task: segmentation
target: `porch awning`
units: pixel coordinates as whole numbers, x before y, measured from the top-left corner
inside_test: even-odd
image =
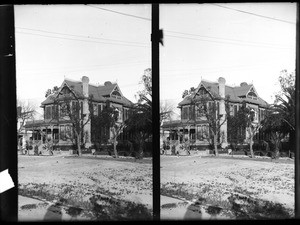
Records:
[[[191,126],[191,128],[194,128],[198,125],[203,124],[207,124],[207,121],[191,121],[185,122],[178,120],[174,121],[168,121],[164,122],[162,126],[160,126],[164,129],[181,128],[189,126]]]
[[[69,121],[64,120],[62,121],[53,120],[51,121],[47,121],[47,122],[43,120],[35,120],[33,121],[27,121],[24,127],[26,128],[24,129],[28,129],[40,127],[44,127],[54,125],[65,124],[71,122]]]

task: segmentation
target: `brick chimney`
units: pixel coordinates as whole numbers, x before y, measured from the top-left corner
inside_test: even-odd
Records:
[[[83,93],[84,97],[87,97],[85,98],[89,97],[89,93],[88,95],[89,89],[89,78],[85,76],[82,77],[82,81]]]
[[[221,98],[219,104],[219,108],[220,122],[222,124],[220,128],[220,136],[221,144],[222,148],[224,148],[228,145],[227,140],[227,123],[226,119],[225,100],[225,85],[226,81],[223,77],[219,77],[218,81],[219,85],[219,94]]]
[[[218,81],[219,83],[219,94],[221,98],[225,98],[225,85],[226,81],[223,77],[219,77]]]
[[[83,76],[82,79],[82,89],[84,97],[83,104],[83,114],[85,114],[85,116],[83,120],[84,124],[89,118],[89,107],[88,103],[89,93],[89,78],[85,76]],[[86,143],[85,147],[90,147],[91,145],[91,125],[90,120],[84,127],[84,136]]]

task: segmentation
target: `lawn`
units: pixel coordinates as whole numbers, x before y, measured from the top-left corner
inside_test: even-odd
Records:
[[[277,160],[264,159],[258,157],[254,159],[246,158],[236,158],[222,156],[218,157],[182,156],[178,157],[174,156],[161,156],[161,195],[177,198],[190,202],[193,206],[210,208],[215,207],[230,219],[250,219],[273,218],[290,218],[294,216],[294,160],[288,158]],[[166,206],[162,206],[162,214],[164,214]],[[169,213],[168,219],[172,218]]]
[[[152,215],[152,161],[149,157],[138,161],[133,158],[123,158],[115,159],[110,156],[100,156],[84,155],[81,157],[73,156],[69,156],[68,152],[61,154],[57,153],[53,156],[38,156],[18,155],[18,162],[19,195],[21,195],[51,201],[59,201],[66,205],[81,208],[86,217],[92,220],[112,220],[151,219]]]

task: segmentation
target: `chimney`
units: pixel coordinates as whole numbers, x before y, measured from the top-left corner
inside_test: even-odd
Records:
[[[218,81],[219,83],[219,94],[221,98],[225,98],[225,84],[226,80],[222,77],[219,77]]]
[[[240,85],[241,87],[249,85],[245,82],[242,82]]]
[[[226,117],[225,102],[225,84],[226,80],[222,77],[219,77],[218,81],[219,83],[219,94],[221,98],[219,102],[219,115],[221,116],[220,119],[220,124],[222,124],[220,128],[220,140],[222,140],[221,143],[221,147],[224,148],[228,145],[227,140],[227,122],[225,118]]]
[[[106,86],[111,86],[113,84],[109,81],[107,81],[103,84]]]
[[[82,81],[83,93],[84,97],[87,97],[88,99],[89,95],[89,78],[85,76],[82,77]]]
[[[82,108],[83,114],[86,116],[83,118],[83,122],[86,123],[84,127],[84,138],[86,142],[85,143],[85,147],[87,148],[91,146],[91,126],[90,122],[91,121],[87,122],[89,118],[89,107],[88,103],[89,91],[89,78],[85,76],[82,77],[82,82],[83,94],[85,98],[83,101],[83,110]]]

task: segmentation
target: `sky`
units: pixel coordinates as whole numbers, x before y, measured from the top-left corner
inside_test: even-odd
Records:
[[[133,102],[138,101],[135,97],[136,93],[143,88],[140,83],[144,70],[151,67],[151,5],[138,4],[132,5],[104,5],[15,5],[15,12],[16,71],[17,87],[17,98],[36,106],[38,110],[38,116],[43,112],[39,105],[45,98],[46,91],[62,84],[65,78],[80,81],[83,75],[89,77],[90,83],[103,85],[105,81],[117,82],[123,95]]]
[[[216,4],[160,4],[160,27],[164,32],[164,46],[160,46],[160,101],[167,102],[176,107],[181,100],[183,91],[192,87],[196,88],[203,79],[217,82],[219,77],[224,77],[227,85],[238,86],[242,82],[252,83],[261,98],[270,103],[274,103],[274,96],[280,89],[278,78],[282,70],[286,69],[290,72],[295,71],[296,17],[296,3],[220,3]],[[175,118],[180,114],[177,108]]]

